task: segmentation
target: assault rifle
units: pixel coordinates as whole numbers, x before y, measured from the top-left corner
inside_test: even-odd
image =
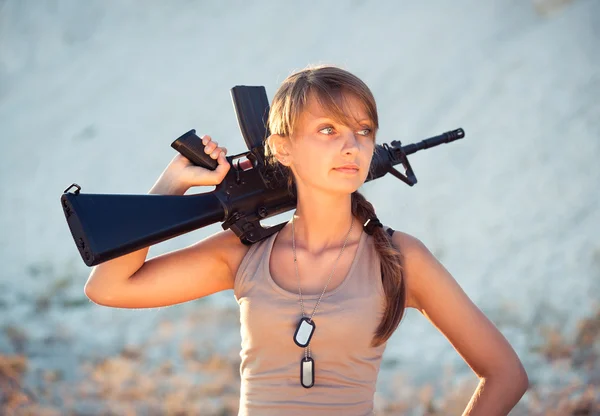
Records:
[[[244,244],[250,245],[267,237],[280,230],[286,223],[263,227],[259,221],[296,208],[297,197],[294,190],[288,190],[286,173],[280,168],[266,163],[264,153],[264,140],[269,134],[266,124],[269,110],[269,103],[264,86],[235,86],[230,90],[240,129],[249,151],[236,155],[225,157],[231,166],[223,181],[211,192],[181,196],[109,194],[81,194],[81,187],[74,183],[61,194],[61,203],[70,231],[85,265],[92,266],[221,221],[223,230],[231,229]],[[371,181],[390,173],[411,187],[418,182],[406,156],[417,151],[464,138],[464,130],[460,128],[404,147],[398,140],[376,146],[367,180]],[[174,140],[171,146],[196,165],[215,170],[217,162],[204,152],[204,145],[193,129]],[[397,171],[393,166],[400,164],[404,167],[404,174]]]

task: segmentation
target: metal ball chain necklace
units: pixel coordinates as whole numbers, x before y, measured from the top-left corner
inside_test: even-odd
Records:
[[[294,342],[300,347],[303,347],[305,352],[301,361],[300,372],[300,380],[302,387],[309,388],[314,385],[315,375],[315,364],[310,352],[310,341],[314,333],[316,327],[313,318],[334,273],[338,262],[346,246],[347,241],[353,227],[354,221],[352,217],[351,225],[345,239],[341,250],[335,262],[326,284],[310,316],[306,318],[297,263],[295,244],[295,238],[294,225],[296,214],[295,212],[292,221],[292,238],[294,262],[296,276],[298,280],[299,296],[301,307],[302,317],[299,322],[293,337]]]

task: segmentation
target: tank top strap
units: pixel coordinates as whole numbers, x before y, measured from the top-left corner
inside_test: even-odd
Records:
[[[392,237],[394,232],[395,232],[395,230],[388,226],[384,225],[384,226],[385,231],[390,235],[388,236]]]

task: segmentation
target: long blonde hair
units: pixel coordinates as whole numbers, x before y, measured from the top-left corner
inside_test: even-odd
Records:
[[[352,94],[364,104],[366,111],[374,126],[374,134],[379,127],[376,103],[373,94],[365,83],[353,74],[336,66],[321,65],[307,67],[288,76],[275,93],[270,109],[268,120],[268,128],[272,134],[288,137],[293,134],[298,118],[307,104],[309,95],[314,96],[322,106],[335,118],[345,122],[346,116],[338,103],[342,94]],[[376,227],[372,236],[381,264],[381,275],[386,301],[385,312],[375,333],[371,345],[378,346],[386,342],[398,326],[404,314],[406,303],[406,293],[403,275],[401,251],[392,245],[391,238],[382,227]],[[375,217],[374,206],[358,191],[351,193],[351,213],[364,224],[370,218]],[[288,180],[288,188],[292,190],[295,186],[293,173],[290,168],[278,162],[269,145],[265,145],[265,156],[268,164],[277,165],[286,173]]]

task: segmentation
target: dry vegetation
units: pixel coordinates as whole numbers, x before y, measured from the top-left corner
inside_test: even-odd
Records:
[[[533,4],[535,9],[538,14],[545,16],[550,15],[556,13],[568,4],[574,0],[533,0]]]
[[[80,377],[76,382],[67,382],[58,371],[44,371],[42,388],[30,389],[24,385],[24,376],[27,370],[27,357],[23,355],[0,356],[0,413],[8,415],[200,415],[236,415],[239,397],[239,357],[237,347],[227,351],[220,351],[205,343],[201,345],[192,336],[178,343],[179,356],[155,366],[146,356],[143,347],[126,347],[120,354],[81,364]],[[578,416],[600,415],[600,308],[595,315],[581,321],[576,334],[571,341],[557,328],[540,328],[544,342],[532,349],[544,359],[544,365],[560,369],[577,369],[582,378],[570,384],[544,383],[532,377],[531,389],[511,415]],[[476,385],[476,379],[469,378],[462,382],[450,377],[450,382],[443,383],[441,391],[431,385],[424,385],[396,399],[382,397],[378,399],[378,415],[384,416],[400,414],[434,416],[461,414]],[[21,345],[29,341],[19,330],[12,328],[5,328],[12,341]],[[160,338],[152,342],[169,344],[169,331],[162,328]],[[201,324],[200,320],[214,317],[187,317],[195,325]],[[236,325],[237,316],[232,313],[222,316]],[[398,374],[397,382],[402,385],[402,374]]]

